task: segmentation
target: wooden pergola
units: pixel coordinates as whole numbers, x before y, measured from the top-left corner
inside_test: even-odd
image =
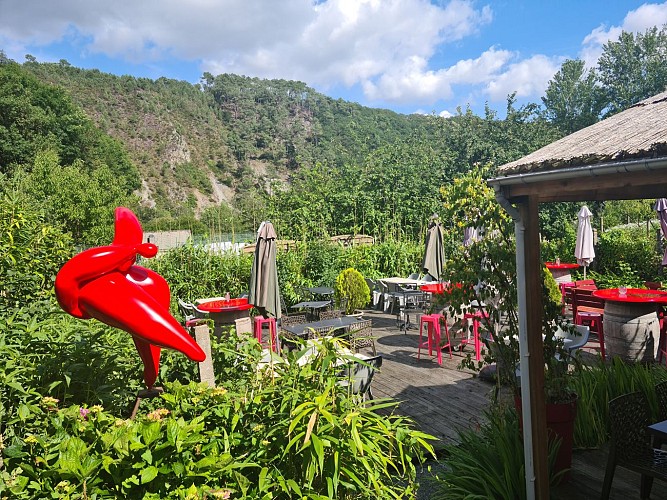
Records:
[[[540,203],[570,201],[574,202],[667,197],[667,92],[663,92],[611,117],[572,134],[518,160],[501,166],[497,177],[487,182],[495,189],[497,199],[514,219],[517,242],[517,273],[519,308],[520,355],[528,374],[522,382],[522,394],[524,413],[524,447],[526,458],[526,479],[528,498],[549,499],[547,456],[546,408],[544,394],[544,363],[541,331],[542,305],[541,288],[541,267],[538,208]]]

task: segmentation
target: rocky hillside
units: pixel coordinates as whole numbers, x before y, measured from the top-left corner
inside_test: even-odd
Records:
[[[176,214],[183,205],[194,208],[197,213],[207,206],[233,202],[238,198],[267,189],[271,182],[285,183],[301,166],[324,162],[334,167],[347,162],[359,162],[369,152],[381,145],[406,138],[413,134],[429,134],[427,117],[415,115],[407,116],[329,98],[299,82],[280,80],[263,80],[232,75],[204,75],[199,85],[163,78],[156,80],[115,75],[72,67],[65,60],[55,64],[27,62],[22,65],[41,80],[63,87],[101,129],[124,144],[140,172],[143,205]]]

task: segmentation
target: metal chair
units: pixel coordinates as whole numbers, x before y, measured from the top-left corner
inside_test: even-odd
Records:
[[[319,316],[318,319],[320,320],[333,319],[342,317],[344,311],[336,309],[331,309],[333,310],[324,310],[319,312]]]
[[[373,308],[377,308],[380,304],[382,296],[382,293],[378,284],[376,281],[369,278],[364,278],[370,291],[372,298],[372,302]]]
[[[366,320],[353,324],[347,334],[349,341],[350,348],[353,352],[357,353],[361,347],[371,347],[374,356],[376,355],[376,351],[372,329],[372,320]]]
[[[649,498],[654,477],[667,482],[667,452],[651,447],[647,427],[650,423],[648,404],[643,392],[634,392],[612,399],[609,403],[609,411],[611,434],[611,441],[606,471],[601,495],[601,499],[608,500],[616,466],[618,465],[641,474],[640,498],[644,499]]]

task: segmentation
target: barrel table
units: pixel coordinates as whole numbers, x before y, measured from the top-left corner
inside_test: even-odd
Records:
[[[231,299],[214,300],[201,303],[196,307],[201,310],[207,312],[214,323],[214,333],[220,338],[224,326],[231,326],[235,324],[235,320],[240,318],[249,317],[250,310],[254,306],[248,303],[248,298],[233,298]]]
[[[572,269],[576,269],[580,266],[578,264],[568,263],[564,263],[546,262],[545,264],[547,268],[552,274],[557,283],[565,283],[572,282],[571,273]]]
[[[593,292],[594,296],[605,300],[604,313],[604,332],[606,353],[608,357],[618,356],[625,361],[640,362],[653,362],[657,352],[660,329],[659,319],[657,312],[659,307],[667,303],[667,291],[628,288],[624,294],[618,288],[597,290]]]

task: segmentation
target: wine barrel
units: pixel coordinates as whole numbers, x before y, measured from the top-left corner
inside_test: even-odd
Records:
[[[655,304],[644,303],[617,302],[608,300],[605,304],[604,315],[604,339],[607,358],[618,356],[625,361],[640,362],[654,362],[657,351],[660,328]]]

